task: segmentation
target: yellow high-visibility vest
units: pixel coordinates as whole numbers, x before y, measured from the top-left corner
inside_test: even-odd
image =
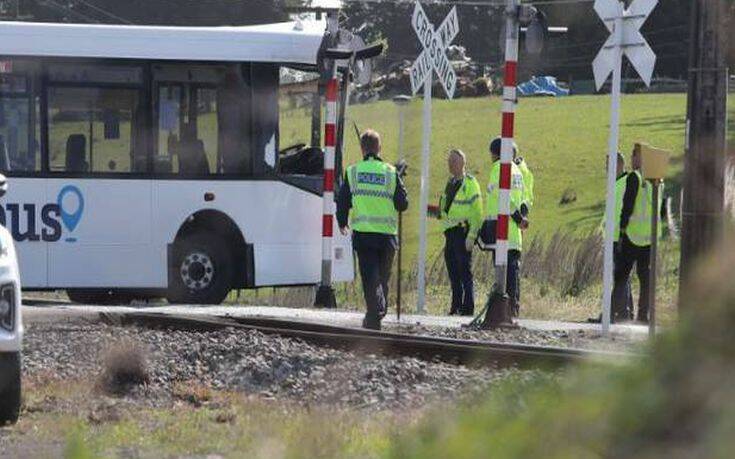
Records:
[[[639,182],[639,188],[636,197],[633,211],[626,229],[626,233],[630,241],[636,246],[643,247],[651,245],[651,218],[653,194],[653,184],[642,177],[639,171],[632,171],[638,176]],[[660,212],[663,196],[663,186],[661,186],[656,207],[656,218],[660,219]],[[657,224],[658,233],[657,237],[661,238],[661,225]]]
[[[491,169],[487,188],[488,192],[487,211],[488,218],[492,220],[497,220],[498,210],[500,160],[494,162]],[[511,162],[511,174],[510,207],[509,216],[520,210],[521,204],[523,203],[524,187],[523,177],[518,167],[515,163]],[[517,223],[511,218],[509,218],[508,239],[508,245],[510,250],[522,250],[522,237],[521,230]]]
[[[445,210],[447,199],[446,193],[440,199],[439,205],[441,212],[440,216],[445,230],[452,228],[461,224],[468,224],[469,228],[468,237],[476,238],[482,224],[483,218],[483,211],[480,185],[476,178],[468,174],[464,177],[460,186],[447,212]]]
[[[350,215],[350,225],[354,231],[369,233],[379,233],[393,235],[397,234],[398,213],[395,208],[393,200],[397,184],[397,176],[395,168],[391,165],[374,158],[369,158],[347,168],[347,178],[352,196],[352,207]]]

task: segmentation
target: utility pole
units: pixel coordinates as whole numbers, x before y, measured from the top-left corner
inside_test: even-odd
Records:
[[[727,27],[727,6],[724,0],[692,0],[690,39],[690,52],[687,112],[687,133],[683,191],[680,272],[680,286],[684,286],[700,258],[712,251],[719,242],[724,222],[724,183],[726,164],[726,109],[728,70],[726,64],[728,32]],[[680,287],[680,301],[684,289]]]

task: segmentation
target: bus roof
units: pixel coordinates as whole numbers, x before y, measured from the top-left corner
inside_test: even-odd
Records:
[[[325,33],[326,21],[303,21],[251,26],[190,27],[80,24],[13,22],[0,22],[0,55],[11,56],[68,57],[150,59],[173,60],[267,62],[303,64],[316,64],[317,53]]]

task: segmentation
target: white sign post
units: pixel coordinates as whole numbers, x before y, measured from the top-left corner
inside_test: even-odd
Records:
[[[646,85],[650,84],[656,60],[656,56],[639,30],[648,16],[657,4],[659,0],[635,0],[626,11],[623,2],[616,0],[595,0],[594,8],[611,34],[594,60],[592,65],[598,91],[603,85],[612,71],[610,134],[608,148],[608,164],[604,255],[602,332],[607,335],[610,326],[613,283],[613,255],[614,219],[620,216],[614,215],[616,170],[619,136],[621,77],[622,55],[626,55]]]
[[[423,84],[424,92],[422,154],[422,161],[420,185],[420,203],[419,214],[420,222],[418,272],[418,284],[417,311],[422,314],[425,304],[425,274],[426,260],[428,192],[431,128],[431,104],[433,75],[435,71],[448,97],[453,98],[457,79],[456,74],[445,52],[446,49],[459,32],[458,16],[454,6],[436,31],[417,0],[412,17],[412,26],[424,49],[410,68],[410,79],[414,96]]]

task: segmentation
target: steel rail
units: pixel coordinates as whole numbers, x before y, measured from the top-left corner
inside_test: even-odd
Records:
[[[628,361],[634,355],[625,353],[587,350],[582,349],[505,343],[403,334],[368,330],[309,322],[257,317],[239,318],[201,315],[165,314],[150,312],[103,312],[99,314],[101,321],[109,325],[175,329],[189,331],[207,332],[227,329],[256,330],[261,333],[299,339],[317,345],[334,347],[360,353],[415,357],[425,360],[437,360],[455,364],[482,366],[554,369],[568,364],[585,362],[612,363]]]

